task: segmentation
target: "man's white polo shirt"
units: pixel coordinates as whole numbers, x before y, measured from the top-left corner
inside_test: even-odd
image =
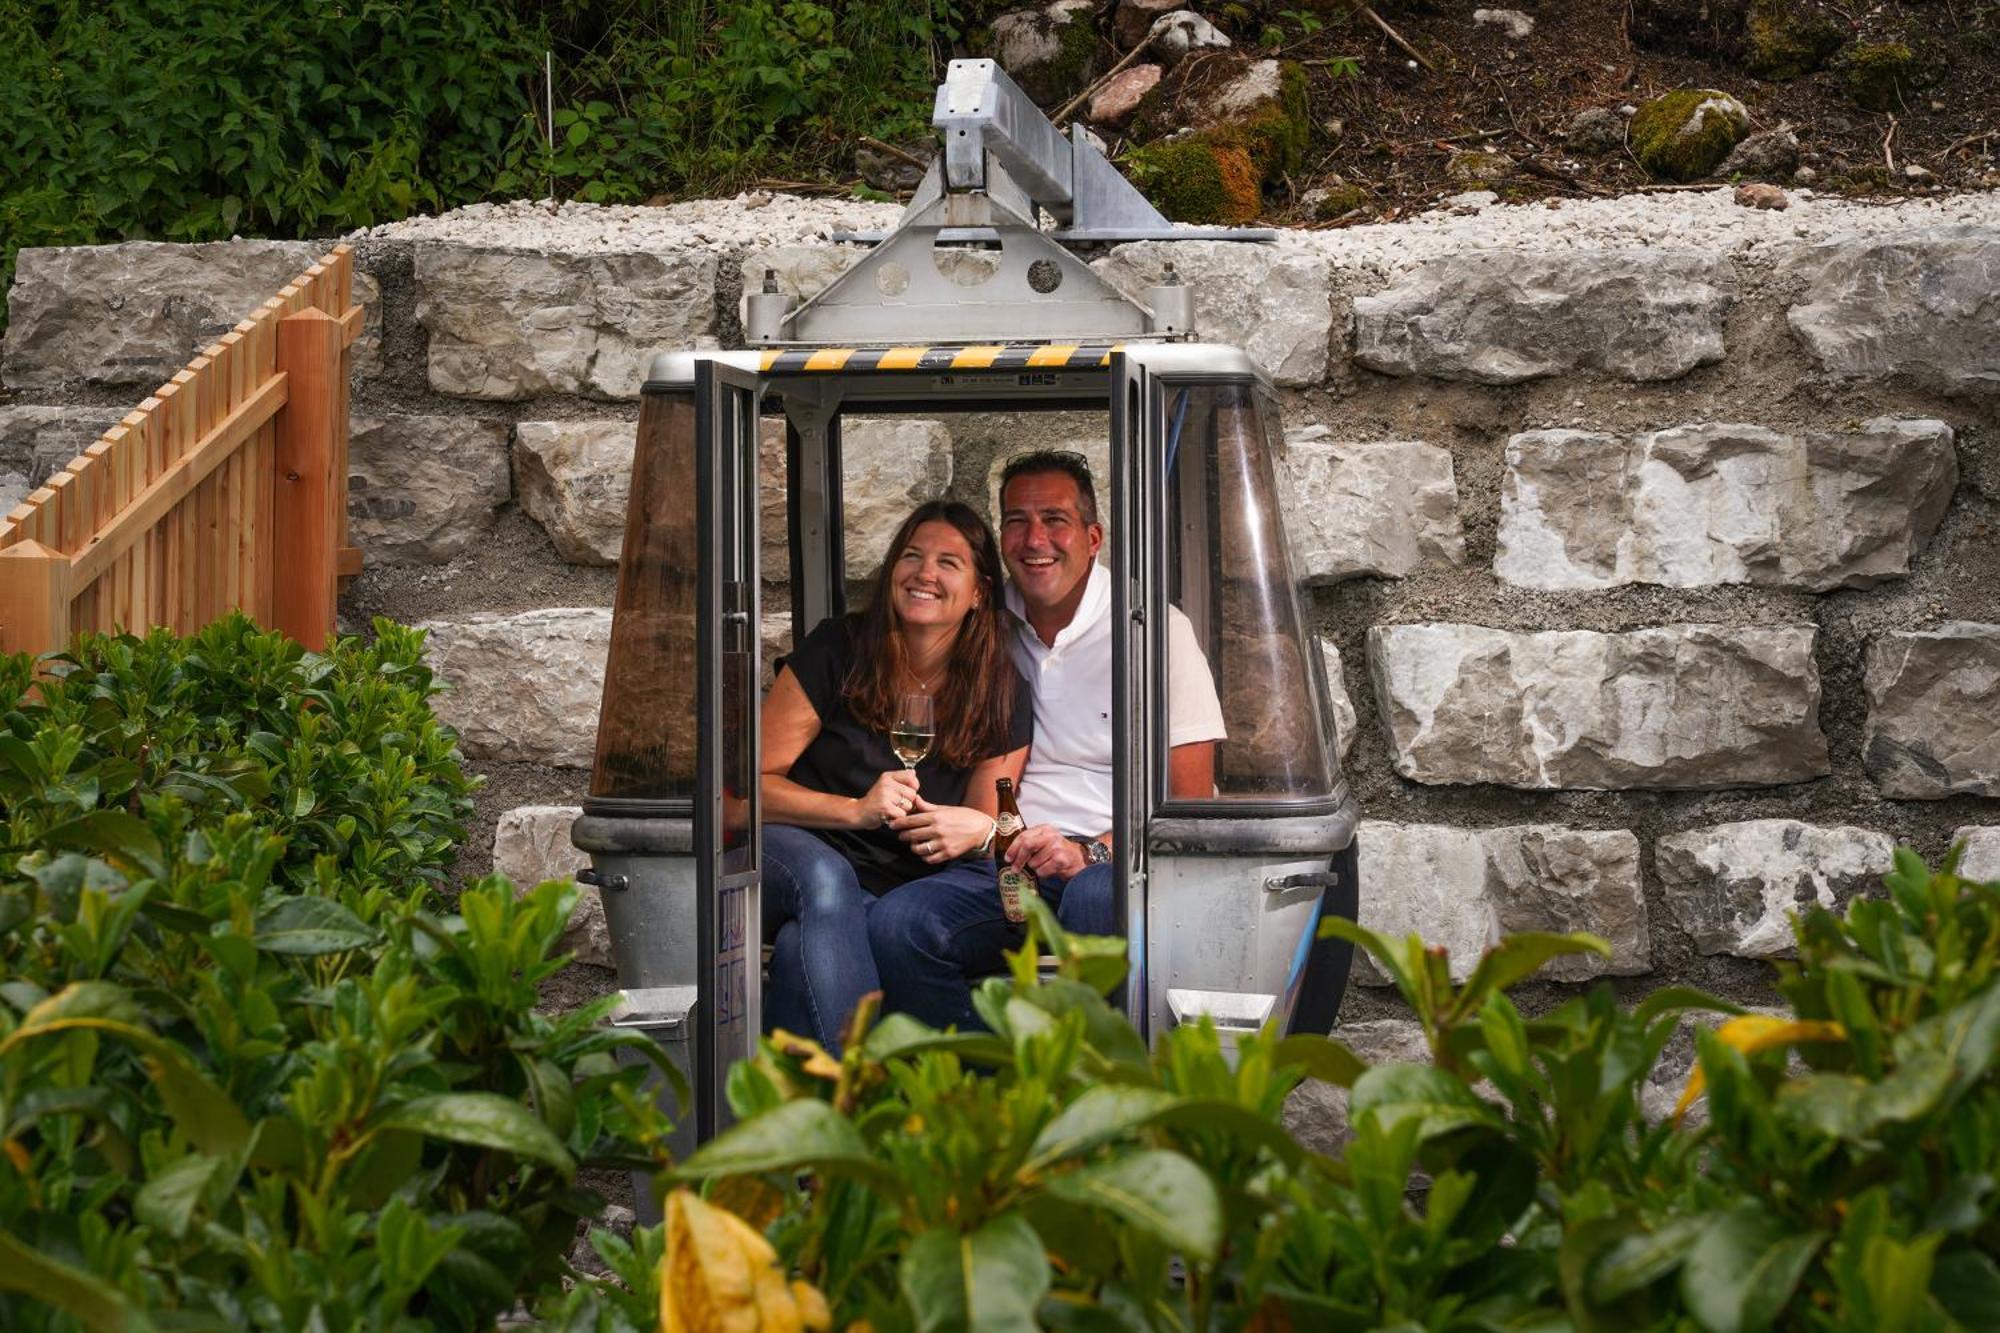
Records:
[[[1033,689],[1035,734],[1019,792],[1019,806],[1026,823],[1052,823],[1066,833],[1092,837],[1109,831],[1113,824],[1111,575],[1106,567],[1094,563],[1076,614],[1049,645],[1044,643],[1024,617],[1022,600],[1011,582],[1005,592],[1008,608],[1016,617],[1013,660]],[[1170,607],[1168,637],[1170,746],[1225,739],[1226,731],[1211,673],[1191,623],[1179,609]]]

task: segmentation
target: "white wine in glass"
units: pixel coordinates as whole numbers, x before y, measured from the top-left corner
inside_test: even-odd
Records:
[[[899,696],[896,718],[890,733],[891,748],[907,769],[911,770],[931,753],[935,732],[932,696],[922,693],[910,693]]]

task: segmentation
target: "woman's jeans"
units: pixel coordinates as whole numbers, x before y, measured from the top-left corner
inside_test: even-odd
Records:
[[[869,945],[867,920],[876,898],[862,888],[848,860],[807,830],[779,824],[763,825],[762,936],[774,946],[764,998],[765,1028],[783,1028],[811,1036],[830,1052],[838,1055],[840,1037],[858,1000],[881,987]]]

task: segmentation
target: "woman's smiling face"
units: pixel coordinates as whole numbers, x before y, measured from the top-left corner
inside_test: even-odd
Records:
[[[979,602],[979,584],[973,551],[965,536],[952,524],[941,519],[920,523],[898,555],[892,582],[892,604],[899,624],[957,626]]]

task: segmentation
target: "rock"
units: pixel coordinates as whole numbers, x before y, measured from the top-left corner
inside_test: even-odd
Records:
[[[760,691],[768,689],[774,676],[778,659],[789,656],[793,643],[790,611],[768,612],[760,617]]]
[[[920,418],[856,417],[842,424],[842,495],[846,577],[852,582],[874,577],[898,528],[918,504],[947,496],[953,473],[952,436],[941,421]],[[766,418],[760,442],[761,577],[768,583],[783,583],[790,579],[786,518],[785,465],[785,430],[782,419]]]
[[[1009,11],[992,20],[986,41],[991,56],[1032,100],[1045,105],[1059,102],[1085,87],[1097,73],[1101,45],[1093,24],[1094,0],[1058,0],[1044,8]]]
[[[1289,1095],[1282,1112],[1282,1125],[1307,1150],[1337,1157],[1353,1134],[1347,1116],[1348,1090],[1333,1084],[1307,1079]],[[1332,1035],[1370,1066],[1395,1063],[1430,1064],[1432,1056],[1421,1024],[1409,1019],[1378,1019],[1338,1025]]]
[[[517,427],[513,456],[516,484],[522,509],[547,530],[561,558],[573,564],[616,565],[622,545],[636,437],[635,423],[622,420],[521,422]]]
[[[1337,756],[1344,764],[1351,753],[1357,731],[1357,715],[1346,686],[1342,656],[1336,642],[1325,636],[1318,636],[1335,730]]]
[[[1637,582],[1682,587],[1748,583],[1816,591],[1868,587],[1906,574],[1949,507],[1958,476],[1952,430],[1940,421],[1875,418],[1855,432],[1790,435],[1750,425],[1693,425],[1623,437],[1568,430],[1533,431],[1514,436],[1507,444],[1494,572],[1507,583],[1546,590],[1601,588]]]
[[[8,513],[20,504],[34,488],[25,472],[0,471],[0,521],[4,521]]]
[[[636,399],[650,359],[661,350],[715,346],[717,259],[707,248],[691,247],[661,252],[549,253],[425,242],[416,247],[417,318],[429,334],[428,382],[438,393],[479,399],[520,400],[547,394],[577,394],[600,399]]]
[[[1148,33],[1148,46],[1168,67],[1172,67],[1191,52],[1229,49],[1233,45],[1229,38],[1200,15],[1189,9],[1181,9],[1157,19]]]
[[[1203,340],[1239,346],[1283,387],[1315,385],[1325,377],[1332,326],[1332,289],[1327,260],[1306,248],[1285,242],[1253,246],[1223,241],[1137,242],[1119,247],[1092,265],[1099,274],[1135,300],[1160,278],[1169,261],[1195,293],[1195,326]]]
[[[1446,178],[1460,189],[1486,189],[1496,182],[1506,180],[1515,174],[1516,166],[1514,159],[1505,153],[1476,150],[1456,150],[1448,156],[1445,166]]]
[[[496,828],[492,852],[494,873],[507,876],[522,894],[547,880],[573,880],[576,871],[590,863],[587,855],[577,850],[570,841],[570,827],[581,812],[580,806],[537,806],[516,807],[501,814]],[[614,966],[609,930],[598,888],[579,884],[579,896],[568,925],[557,944],[558,951],[574,953],[575,961],[602,967]]]
[[[1816,0],[1751,0],[1744,27],[1745,67],[1756,77],[1776,81],[1796,79],[1818,70],[1846,41],[1850,29]]]
[[[120,412],[114,407],[13,405],[0,407],[0,467],[22,473],[33,488],[45,484],[50,475],[60,470],[120,420]]]
[[[327,252],[327,242],[238,241],[190,244],[137,241],[111,245],[20,249],[8,302],[8,322],[0,358],[0,378],[14,391],[61,389],[73,384],[152,387],[162,383]]]
[[[1370,203],[1370,197],[1364,188],[1348,183],[1337,176],[1331,176],[1321,185],[1308,190],[1299,199],[1299,209],[1315,220],[1326,221],[1337,219],[1364,208]]]
[[[1360,924],[1395,941],[1416,933],[1431,947],[1445,947],[1452,979],[1465,981],[1486,949],[1509,933],[1589,931],[1610,940],[1613,956],[1580,955],[1552,961],[1539,975],[1555,980],[1578,981],[1601,975],[1632,975],[1651,969],[1651,953],[1636,837],[1627,830],[1592,831],[1540,825],[1476,829],[1363,820],[1357,833],[1362,883],[1395,887],[1394,892],[1362,894]],[[1358,979],[1368,984],[1388,984],[1371,962]]]
[[[1789,917],[1815,904],[1838,912],[1851,897],[1877,889],[1881,877],[1892,868],[1893,841],[1886,835],[1849,826],[1817,827],[1786,818],[1724,824],[1660,838],[1655,845],[1655,865],[1669,910],[1702,953],[1755,958],[1795,957],[1795,943]]]
[[[507,456],[507,428],[504,423],[457,416],[355,416],[350,423],[348,505],[351,538],[369,561],[387,564],[441,564],[466,551],[489,530],[512,493]]]
[[[1534,28],[1534,19],[1520,10],[1506,9],[1474,9],[1472,17],[1475,25],[1496,29],[1509,38],[1516,41],[1524,40],[1531,35]]]
[[[1723,316],[1735,298],[1734,281],[1726,259],[1690,250],[1644,249],[1543,252],[1498,250],[1468,252],[1425,261],[1386,291],[1353,299],[1355,359],[1365,367],[1395,376],[1416,374],[1486,384],[1510,384],[1575,370],[1592,370],[1635,381],[1671,380],[1725,356]]]
[[[1899,42],[1854,45],[1840,63],[1849,95],[1856,105],[1868,111],[1889,112],[1904,108],[1918,79],[1917,61],[1910,47]]]
[[[1964,879],[1982,882],[2000,880],[2000,826],[1967,826],[1956,829],[1952,836],[1954,844],[1964,843],[1965,847],[1958,868],[1958,874]]]
[[[1957,393],[2000,394],[2000,227],[1949,226],[1911,230],[1878,238],[1841,237],[1812,246],[1787,267],[1806,282],[1805,299],[1788,311],[1788,323],[1824,371],[1840,378],[1906,376],[1929,387]]]
[[[423,622],[429,634],[425,657],[447,689],[432,702],[439,719],[458,730],[462,749],[469,759],[583,768],[592,766],[611,620],[609,608],[546,608],[511,614],[478,612],[460,619]]]
[[[834,282],[866,252],[866,247],[852,245],[801,244],[746,250],[739,266],[741,293],[760,292],[768,272],[780,290],[801,304],[817,296]],[[738,318],[740,323],[744,312],[743,298],[739,295]]]
[[[1213,137],[1191,131],[1140,145],[1128,154],[1125,163],[1128,176],[1168,220],[1195,225],[1243,225],[1257,220],[1263,208],[1261,174],[1249,152],[1235,142],[1217,142]]]
[[[1800,144],[1792,131],[1779,129],[1750,135],[1738,143],[1717,169],[1715,175],[1726,180],[1741,177],[1786,180],[1794,175],[1800,160]]]
[[[1400,578],[1427,563],[1463,565],[1465,552],[1451,457],[1445,448],[1414,441],[1355,442],[1332,439],[1323,426],[1287,432],[1285,452],[1277,472],[1298,578],[1307,583],[1329,583],[1360,576]]]
[[[1819,678],[1813,655],[1815,627],[1676,624],[1619,633],[1564,631],[1517,633],[1468,624],[1375,625],[1367,637],[1370,672],[1398,775],[1425,783],[1493,783],[1520,788],[1704,790],[1805,781],[1831,772],[1826,741],[1818,726]]]
[[[1679,89],[1644,103],[1631,122],[1628,138],[1638,164],[1652,175],[1685,182],[1697,179],[1712,172],[1749,131],[1749,112],[1735,97],[1716,89]]]
[[[1626,122],[1616,111],[1605,108],[1588,108],[1578,113],[1568,128],[1565,141],[1568,149],[1573,153],[1585,156],[1599,156],[1618,151],[1625,144]]]
[[[1122,126],[1137,108],[1141,100],[1160,80],[1163,71],[1158,64],[1138,64],[1118,73],[1105,82],[1091,98],[1088,105],[1088,119],[1094,123],[1111,128]]]
[[[1256,218],[1262,210],[1264,189],[1284,186],[1301,168],[1312,124],[1304,69],[1295,62],[1219,53],[1181,66],[1143,99],[1131,122],[1130,137],[1143,145],[1127,157],[1128,175],[1168,217],[1183,221],[1240,223]]]
[[[1867,645],[1864,676],[1869,711],[1863,734],[1863,762],[1883,795],[1894,798],[1933,799],[1960,793],[2000,797],[2000,625],[1952,621],[1933,630],[1889,632],[1878,636]]]
[[[878,190],[892,194],[906,193],[917,188],[926,173],[927,165],[936,152],[935,139],[923,142],[897,145],[905,150],[906,156],[884,151],[865,144],[857,145],[854,151],[855,169],[866,184]]]
[[[1783,211],[1789,207],[1789,199],[1781,188],[1772,184],[1752,182],[1739,185],[1733,195],[1736,205],[1769,210]]]
[[[1147,41],[1156,22],[1166,14],[1183,8],[1186,0],[1119,0],[1112,21],[1112,35],[1114,42],[1120,51],[1129,51]]]

